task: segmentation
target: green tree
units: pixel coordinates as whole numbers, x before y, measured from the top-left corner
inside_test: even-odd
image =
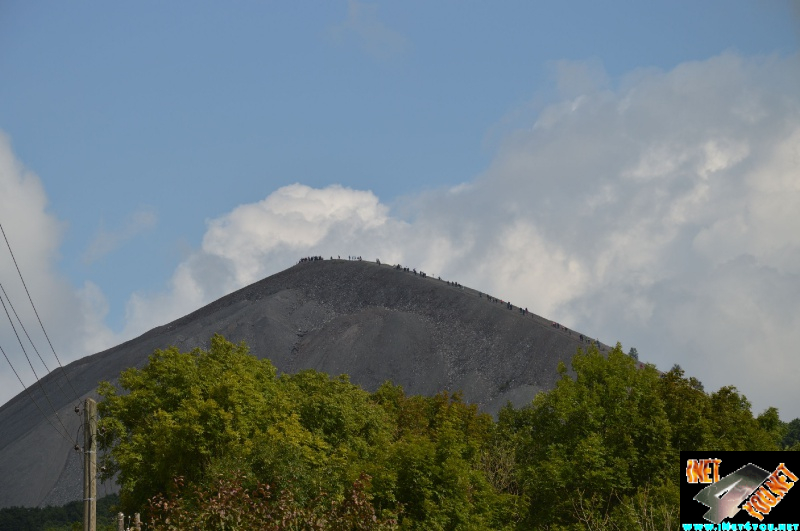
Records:
[[[618,343],[606,358],[594,346],[586,353],[579,351],[572,361],[573,377],[562,363],[559,367],[560,379],[552,391],[539,394],[530,406],[519,410],[507,408],[501,413],[500,423],[519,437],[517,453],[518,477],[529,507],[526,526],[538,528],[550,525],[566,525],[585,520],[589,515],[600,521],[624,500],[635,496],[640,490],[667,483],[673,466],[669,444],[671,433],[668,417],[658,391],[659,373],[650,365],[639,371],[633,359],[623,353]]]
[[[295,498],[302,502],[310,501],[322,491],[340,496],[345,496],[345,491],[371,463],[382,461],[391,438],[390,422],[385,411],[371,399],[370,393],[351,383],[346,376],[332,377],[309,369],[293,375],[283,375],[277,382],[284,397],[291,405],[291,409],[269,429],[256,437],[251,462],[255,476],[279,489],[292,487]]]
[[[775,421],[779,419],[777,409],[771,408],[764,412],[760,418],[754,418],[751,411],[751,404],[744,395],[739,394],[738,390],[732,386],[725,386],[710,395],[710,410],[708,422],[711,428],[712,436],[705,449],[731,450],[735,451],[750,450],[778,450],[782,433]]]
[[[373,480],[373,491],[376,507],[402,507],[401,523],[403,529],[503,529],[510,526],[514,516],[507,509],[509,496],[495,489],[485,473],[484,457],[490,449],[494,432],[494,423],[488,415],[480,413],[475,405],[465,404],[460,394],[441,393],[433,397],[405,396],[401,387],[386,383],[373,395],[373,399],[389,414],[394,427],[393,440],[387,449],[386,460],[370,470]]]
[[[372,401],[369,394],[342,377],[334,378],[312,371],[278,377],[272,363],[252,357],[244,344],[234,345],[215,334],[208,351],[197,349],[184,354],[175,348],[155,351],[144,368],[124,370],[118,381],[123,393],[107,382],[100,385],[101,447],[107,450],[105,476],[116,475],[121,487],[121,505],[127,513],[143,507],[155,495],[175,496],[173,479],[180,477],[188,492],[192,489],[213,489],[218,478],[244,478],[247,488],[266,483],[279,492],[291,491],[291,499],[300,506],[319,502],[321,492],[329,502],[344,496],[369,463],[383,459],[391,434],[384,409]]]
[[[661,377],[658,386],[659,394],[664,404],[665,410],[671,427],[670,440],[674,458],[677,463],[680,451],[710,449],[709,445],[714,438],[711,429],[711,400],[691,379],[684,378],[684,371],[677,365]]]
[[[782,441],[782,445],[786,448],[791,448],[796,447],[800,449],[800,426],[800,418],[795,418],[786,425],[786,432]]]
[[[778,450],[784,433],[784,427],[775,408],[769,408],[757,417],[753,417],[749,401],[732,386],[725,386],[710,395],[704,392],[702,384],[695,377],[685,378],[683,371],[677,363],[669,372],[664,374],[659,383],[659,389],[671,427],[671,442],[675,458],[680,450]]]
[[[276,384],[276,371],[269,361],[251,357],[245,344],[235,345],[215,334],[208,351],[197,349],[183,354],[174,347],[153,352],[146,367],[127,369],[119,377],[119,386],[126,392],[121,394],[107,381],[100,385],[100,447],[108,451],[105,463],[105,477],[119,476],[121,506],[128,512],[144,506],[149,498],[167,489],[175,477],[181,476],[191,483],[203,480],[212,464],[219,460],[240,461],[249,457],[258,436],[276,425],[278,419],[285,419],[290,406]]]
[[[74,501],[61,506],[33,507],[13,507],[0,509],[0,531],[36,530],[53,531],[69,531],[73,529],[83,530],[83,501]],[[116,531],[116,513],[114,509],[119,499],[117,495],[113,494],[97,499],[97,531]]]
[[[433,397],[406,397],[401,388],[387,383],[372,395],[349,382],[346,376],[333,378],[311,370],[278,377],[273,366],[250,355],[245,345],[234,345],[215,335],[208,351],[197,349],[185,354],[174,348],[154,352],[145,368],[123,371],[117,388],[108,383],[101,385],[101,447],[107,450],[106,476],[117,474],[121,487],[121,505],[126,512],[143,509],[150,501],[157,504],[164,519],[218,518],[220,514],[241,513],[264,488],[275,494],[258,503],[259,512],[285,511],[329,521],[343,510],[373,512],[377,521],[390,522],[399,517],[405,529],[503,529],[509,523],[502,506],[512,494],[498,493],[484,472],[484,461],[495,432],[492,418],[462,401],[460,395],[441,394]]]
[[[554,390],[539,394],[527,408],[503,407],[496,422],[456,394],[442,393],[432,397],[406,396],[402,388],[387,382],[372,394],[352,384],[346,376],[331,377],[311,370],[279,377],[270,362],[250,356],[247,347],[214,335],[208,349],[183,353],[174,348],[155,351],[144,368],[123,371],[116,387],[107,382],[100,386],[100,446],[107,451],[105,475],[120,481],[120,506],[127,514],[151,507],[155,527],[251,529],[254,516],[273,523],[281,519],[299,528],[384,529],[395,525],[412,530],[639,528],[672,529],[677,521],[679,479],[675,467],[680,450],[728,450],[775,449],[797,443],[794,437],[799,420],[784,424],[773,407],[754,418],[748,401],[732,386],[707,395],[698,379],[686,377],[678,364],[664,375],[624,354],[619,344],[606,356],[593,347],[574,356],[570,371],[563,363],[559,367],[560,378]]]

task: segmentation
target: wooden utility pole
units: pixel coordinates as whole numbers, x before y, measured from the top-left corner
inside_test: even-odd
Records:
[[[96,531],[96,437],[97,425],[96,414],[97,410],[96,403],[92,398],[86,398],[84,406],[84,480],[83,484],[84,488],[84,531]]]

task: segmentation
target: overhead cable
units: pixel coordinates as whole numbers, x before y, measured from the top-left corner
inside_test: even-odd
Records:
[[[19,276],[41,328],[64,376],[70,386],[71,387],[77,401],[80,402],[79,394],[77,392],[69,379],[65,370],[56,352],[45,329],[28,289],[16,260],[7,237],[0,222],[0,231],[2,234],[6,243]]]
[[[0,350],[17,378],[22,386],[25,392],[41,414],[54,429],[65,439],[71,444],[74,442],[68,436],[61,432],[58,428],[44,412],[36,401],[28,388],[23,381],[14,367],[4,349],[0,345]]]
[[[4,298],[0,296],[0,303],[1,303],[14,332],[25,356],[32,370],[37,383],[42,393],[50,406],[58,421],[68,435],[69,431],[63,423],[57,411],[50,400],[38,376],[19,336],[6,306]],[[6,357],[7,361],[11,364],[10,360]]]
[[[0,289],[5,297],[20,326],[24,332],[33,349],[36,353],[46,370],[49,374],[50,370],[38,350],[19,316],[16,311],[9,296],[0,282]],[[70,399],[60,382],[60,381],[56,376],[55,380],[58,386],[65,398]]]

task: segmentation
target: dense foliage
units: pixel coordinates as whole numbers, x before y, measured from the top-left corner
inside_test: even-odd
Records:
[[[246,478],[240,477],[229,478],[221,477],[210,491],[196,485],[185,492],[181,478],[176,479],[178,489],[169,498],[159,495],[150,501],[150,516],[148,529],[157,531],[193,529],[256,529],[264,531],[276,531],[290,529],[342,531],[377,531],[396,528],[396,521],[392,519],[378,519],[364,489],[369,480],[369,476],[363,475],[355,482],[343,500],[329,500],[324,492],[310,504],[298,506],[290,490],[284,490],[276,496],[268,485],[259,483],[250,488],[244,486]]]
[[[640,370],[619,345],[606,356],[593,349],[575,354],[571,371],[560,365],[561,377],[555,389],[539,395],[528,407],[503,409],[496,422],[456,395],[410,396],[389,382],[370,394],[340,376],[335,378],[313,371],[279,376],[270,362],[250,355],[245,344],[235,345],[216,335],[208,351],[180,352],[174,348],[154,352],[145,368],[127,370],[119,377],[119,389],[108,383],[101,384],[101,445],[107,452],[105,476],[118,475],[122,510],[147,514],[152,529],[585,529],[669,529],[678,525],[679,450],[777,449],[791,441],[797,423],[784,424],[773,407],[753,418],[748,401],[730,386],[708,395],[695,378],[685,378],[680,366],[663,375],[650,366]]]
[[[79,523],[78,529],[83,529],[81,523],[83,517],[84,505],[82,501],[75,501],[62,506],[34,507],[13,507],[0,509],[0,531],[40,530],[47,531],[70,531],[75,528],[75,524]],[[97,503],[97,523],[98,531],[116,530],[116,513],[113,508],[120,502],[118,496],[114,494],[100,498]]]

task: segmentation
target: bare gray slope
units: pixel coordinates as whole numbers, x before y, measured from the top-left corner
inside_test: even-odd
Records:
[[[554,328],[548,320],[491,301],[470,289],[449,285],[443,281],[371,262],[336,260],[305,262],[239,290],[165,326],[158,327],[133,340],[67,365],[66,372],[81,397],[92,395],[99,381],[115,379],[124,368],[142,366],[154,350],[174,345],[184,350],[207,345],[210,336],[217,332],[234,341],[246,340],[253,354],[271,359],[279,370],[291,373],[308,367],[335,375],[347,372],[353,382],[371,391],[390,379],[412,394],[433,394],[442,390],[463,391],[466,400],[478,404],[485,412],[496,413],[508,400],[518,406],[531,400],[536,392],[554,387],[558,361],[567,362],[581,344],[578,333]],[[82,497],[80,456],[45,420],[24,392],[0,408],[0,507],[60,504]],[[80,420],[73,411],[75,400],[64,396],[55,384],[56,373],[42,379],[43,386],[72,435],[78,432]],[[30,390],[43,409],[48,406],[36,388]],[[100,494],[114,490],[114,486],[100,487]]]

